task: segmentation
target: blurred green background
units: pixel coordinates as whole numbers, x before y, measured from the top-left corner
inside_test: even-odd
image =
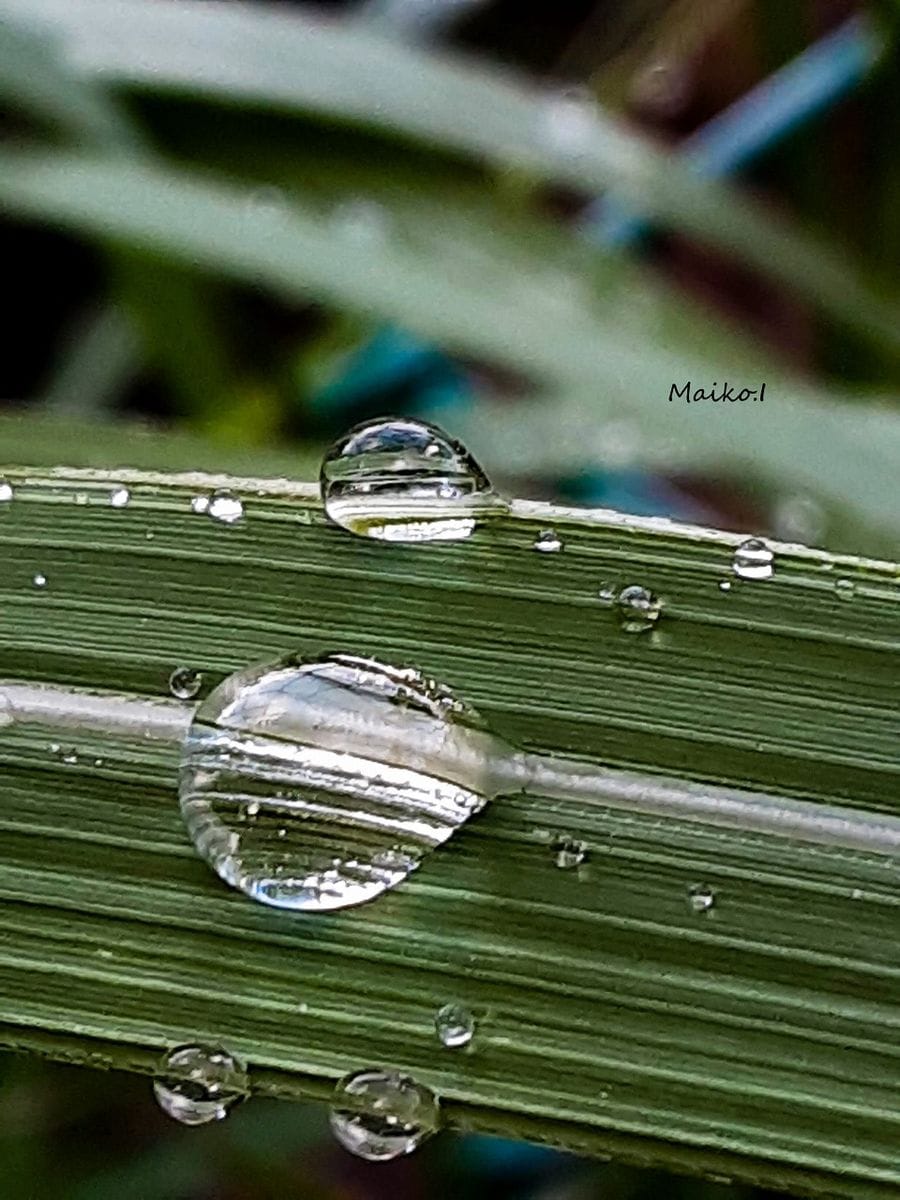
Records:
[[[900,539],[896,267],[900,259],[898,4],[784,0],[395,0],[269,7],[258,43],[230,19],[243,5],[0,0],[0,244],[11,300],[0,372],[0,461],[193,468],[315,478],[323,448],[354,422],[390,411],[425,415],[468,442],[495,481],[512,493],[662,515],[864,553],[896,554]],[[422,1197],[750,1197],[725,1182],[691,1182],[479,1138],[442,1137],[407,1162],[371,1168],[331,1146],[322,1111],[256,1102],[221,1127],[184,1131],[155,1110],[146,1081],[5,1057],[0,1078],[0,1195],[14,1200]],[[730,178],[774,223],[759,225],[729,193],[696,188],[617,140],[620,127],[692,156],[697,173]],[[669,405],[671,383],[726,381],[741,387],[768,381],[767,409]],[[448,54],[467,57],[477,74],[430,75],[424,64]],[[652,212],[639,228],[626,218],[642,198]],[[172,33],[165,18],[175,6],[187,20]],[[522,104],[501,89],[514,78]]]

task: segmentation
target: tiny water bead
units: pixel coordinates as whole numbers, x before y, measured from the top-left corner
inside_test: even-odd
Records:
[[[628,585],[621,590],[616,599],[619,612],[621,628],[627,633],[639,633],[649,631],[658,620],[662,609],[662,601],[645,587],[640,585]]]
[[[40,572],[38,572],[33,575],[32,582],[35,587],[41,589],[47,586],[48,581],[46,575]]]
[[[845,578],[841,578],[835,581],[835,591],[838,597],[843,600],[848,601],[854,598],[856,590],[855,584],[852,580]]]
[[[230,491],[215,491],[209,499],[206,514],[211,518],[219,522],[227,524],[234,524],[244,516],[244,509],[242,501]]]
[[[688,901],[690,909],[697,914],[709,913],[716,905],[716,894],[713,888],[707,884],[697,884],[690,887],[688,894]]]
[[[769,580],[774,575],[774,553],[762,539],[752,538],[745,541],[735,548],[732,561],[732,569],[734,574],[741,579],[751,581]]]
[[[247,1072],[234,1056],[222,1047],[197,1043],[179,1046],[164,1055],[153,1081],[153,1090],[158,1103],[166,1114],[185,1125],[195,1126],[222,1119],[249,1093]]]
[[[475,1030],[475,1018],[471,1011],[463,1005],[456,1003],[451,1003],[440,1007],[435,1016],[435,1031],[439,1041],[446,1048],[461,1048],[471,1043]]]
[[[124,508],[128,506],[131,498],[131,493],[127,487],[122,486],[114,488],[110,493],[109,498],[109,505],[114,508]]]
[[[408,1075],[395,1071],[372,1068],[351,1073],[338,1081],[333,1095],[330,1122],[333,1133],[343,1147],[358,1157],[371,1161],[388,1161],[411,1153],[440,1128],[440,1103],[435,1093]]]
[[[557,553],[561,551],[563,547],[563,543],[554,531],[550,529],[546,529],[539,532],[534,541],[533,548],[537,551],[544,553]]]
[[[390,667],[368,658],[336,653],[312,662],[293,656],[236,673],[220,684],[198,708],[184,743],[180,779],[180,807],[194,846],[226,883],[265,903],[294,910],[323,911],[362,903],[403,882],[433,848],[444,842],[491,798],[491,764],[507,747],[486,730],[477,715],[445,688],[412,669]]]
[[[0,478],[0,504],[12,502],[14,491],[12,486],[6,478]]]
[[[194,699],[198,694],[202,685],[203,676],[201,672],[193,668],[185,666],[180,666],[173,671],[169,678],[169,690],[175,698],[186,701]]]
[[[553,848],[555,865],[561,869],[573,869],[584,863],[587,856],[587,848],[584,843],[574,838],[567,837],[557,840]]]
[[[464,540],[472,534],[478,518],[505,504],[492,488],[485,474],[464,447],[431,424],[406,418],[391,418],[367,422],[351,430],[328,451],[322,464],[320,486],[325,512],[332,522],[357,535],[389,541],[409,543]]]
[[[210,500],[209,496],[200,494],[192,497],[190,503],[191,511],[196,514],[201,515],[206,514],[209,508]]]
[[[729,579],[724,579],[719,582],[718,587],[721,592],[726,593],[732,591],[732,583]]]

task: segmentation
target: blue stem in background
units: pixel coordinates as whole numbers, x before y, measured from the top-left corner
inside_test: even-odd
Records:
[[[727,176],[753,161],[861,83],[878,58],[885,44],[875,29],[862,17],[855,15],[764,80],[680,143],[680,157],[699,175],[712,179]],[[636,241],[647,228],[645,221],[611,198],[601,197],[590,204],[581,217],[581,229],[591,240],[609,246],[623,246]]]

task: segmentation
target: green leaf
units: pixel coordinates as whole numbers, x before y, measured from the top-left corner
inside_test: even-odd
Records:
[[[684,819],[678,806],[666,817],[597,800],[504,795],[432,857],[408,883],[365,907],[329,916],[291,915],[264,908],[225,888],[191,850],[175,802],[176,746],[17,722],[3,728],[0,821],[0,1042],[70,1060],[149,1070],[163,1046],[197,1036],[219,1039],[248,1057],[257,1094],[323,1097],[338,1073],[375,1061],[407,1069],[441,1092],[450,1123],[823,1196],[888,1198],[897,1190],[897,863],[894,857]],[[857,828],[897,817],[900,616],[898,567],[777,545],[773,580],[741,583],[730,573],[735,537],[665,523],[518,503],[463,544],[408,547],[357,540],[326,524],[312,488],[254,480],[9,468],[17,496],[0,513],[0,678],[162,699],[171,668],[184,662],[204,671],[206,688],[237,668],[291,650],[341,649],[414,665],[452,687],[512,743],[607,771],[636,771],[650,793],[663,776],[843,808]],[[598,588],[641,582],[665,601],[653,633],[625,634]],[[471,1054],[440,1049],[431,1026],[436,1007],[452,998],[471,1005],[480,1023]],[[224,481],[245,498],[246,519],[230,528],[191,512],[190,495]],[[573,872],[554,866],[553,840],[563,835],[584,840],[589,857]],[[535,532],[552,525],[566,545],[554,556],[532,551]],[[706,915],[691,910],[689,888],[709,884],[718,900]],[[106,499],[115,480],[131,487],[129,507],[112,509]],[[52,751],[51,739],[75,750],[75,763]]]
[[[183,4],[174,0],[36,0],[0,0],[0,10],[64,36],[70,57],[85,73],[148,90],[205,96],[225,104],[245,103],[376,128],[503,168],[511,168],[594,192],[609,188],[630,205],[665,225],[681,229],[739,258],[804,295],[865,336],[900,349],[900,326],[894,301],[861,278],[840,254],[808,235],[756,210],[734,188],[699,179],[674,155],[662,153],[596,109],[587,111],[564,98],[542,95],[516,81],[499,78],[477,66],[434,56],[420,49],[378,37],[368,29],[259,7],[228,3]]]

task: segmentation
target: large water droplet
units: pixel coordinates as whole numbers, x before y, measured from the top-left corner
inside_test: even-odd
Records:
[[[323,503],[331,521],[360,536],[400,542],[422,542],[465,539],[473,532],[478,517],[505,504],[493,490],[483,471],[463,447],[434,426],[404,417],[371,421],[357,427],[333,446],[324,459],[320,480]]]
[[[774,553],[761,539],[752,538],[745,541],[735,548],[732,563],[732,569],[735,575],[744,580],[766,580],[771,578],[774,572]]]
[[[12,501],[14,495],[14,491],[12,486],[6,478],[0,478],[0,504]]]
[[[662,607],[661,600],[648,589],[640,585],[629,585],[620,591],[617,598],[621,627],[625,632],[634,633],[645,632],[652,628],[659,618]]]
[[[435,1030],[439,1041],[447,1048],[460,1048],[470,1044],[475,1030],[475,1018],[471,1011],[462,1004],[450,1003],[441,1007],[435,1015]]]
[[[367,1069],[344,1076],[336,1085],[330,1116],[331,1127],[339,1143],[356,1156],[372,1161],[389,1161],[413,1151],[438,1130],[440,1123],[440,1108],[438,1098],[432,1091],[409,1076],[395,1070]]]
[[[201,672],[193,668],[185,666],[180,666],[173,671],[169,678],[169,688],[172,695],[178,699],[187,701],[195,698],[201,689],[203,676]]]
[[[186,1125],[200,1125],[224,1118],[248,1093],[248,1080],[243,1066],[223,1047],[200,1044],[189,1044],[175,1048],[166,1054],[160,1064],[153,1082],[154,1094],[160,1106],[169,1116]]]
[[[476,714],[444,688],[411,669],[394,668],[366,658],[336,654],[312,663],[293,657],[236,673],[221,683],[199,707],[185,741],[180,780],[180,806],[194,844],[223,880],[254,898],[279,907],[319,911],[359,904],[402,882],[431,850],[446,840],[489,799],[491,762],[507,748],[484,729]]]

